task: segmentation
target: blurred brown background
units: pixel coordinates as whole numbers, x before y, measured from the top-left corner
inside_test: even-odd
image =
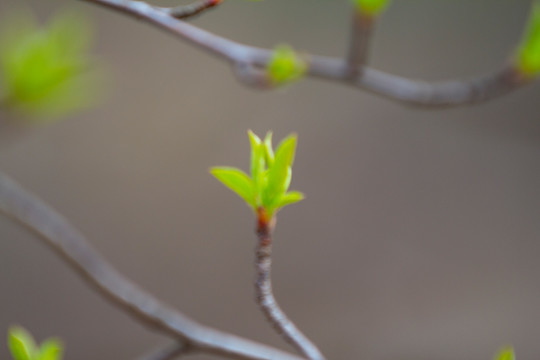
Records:
[[[272,128],[276,140],[295,130],[300,136],[292,188],[305,192],[307,199],[280,212],[276,234],[274,269],[275,292],[281,305],[331,359],[416,360],[488,360],[503,344],[514,344],[519,360],[540,358],[540,86],[536,84],[490,103],[474,107],[436,111],[405,107],[351,88],[310,79],[276,92],[259,92],[243,87],[234,79],[228,65],[160,31],[116,13],[76,1],[36,0],[27,3],[44,19],[62,7],[73,6],[91,15],[98,29],[95,52],[106,66],[110,77],[108,101],[99,108],[0,145],[0,167],[67,216],[118,269],[162,299],[205,324],[290,350],[269,328],[252,302],[253,217],[247,207],[206,172],[211,165],[248,166],[247,128],[261,134]],[[0,224],[0,338],[12,322],[24,325],[40,338],[59,334],[68,344],[67,360],[131,359],[168,340],[148,331],[91,291],[55,255],[18,226],[2,218]],[[489,72],[505,61],[520,37],[530,1],[513,0],[439,1],[423,0],[396,0],[378,25],[372,51],[372,62],[376,68],[411,77],[432,80],[467,77]],[[350,8],[345,0],[268,0],[261,2],[232,1],[194,21],[201,27],[248,44],[271,47],[284,41],[306,51],[338,56],[346,50]],[[20,0],[0,0],[0,19]],[[9,358],[4,342],[0,340],[0,359]]]

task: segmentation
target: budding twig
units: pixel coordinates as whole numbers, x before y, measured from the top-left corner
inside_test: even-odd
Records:
[[[350,69],[346,59],[310,55],[306,57],[307,75],[322,79],[334,81],[357,87],[389,99],[411,105],[416,105],[430,107],[443,107],[469,105],[487,101],[499,97],[526,85],[532,81],[515,75],[517,67],[513,64],[506,65],[491,74],[469,80],[459,80],[436,83],[431,83],[409,79],[365,67],[360,70],[361,75],[351,82]],[[247,63],[259,68],[266,68],[273,56],[272,50],[248,46],[206,31],[184,21],[176,19],[163,10],[141,2],[129,0],[83,0],[116,10],[147,22],[157,27],[167,31],[203,49],[216,56],[232,63]]]
[[[274,348],[202,325],[179,312],[162,303],[157,299],[134,284],[122,275],[88,244],[84,236],[63,217],[39,199],[32,195],[6,176],[0,173],[0,212],[13,219],[36,235],[102,296],[141,323],[189,346],[192,350],[221,356],[232,359],[257,360],[279,359],[284,360],[301,360],[298,357]]]
[[[272,289],[271,276],[272,230],[275,218],[268,219],[264,209],[260,208],[258,213],[257,230],[258,242],[256,248],[256,280],[255,284],[256,294],[256,301],[267,319],[278,333],[289,343],[309,359],[314,360],[324,360],[324,357],[320,351],[295,325],[287,316],[279,306],[276,301]]]

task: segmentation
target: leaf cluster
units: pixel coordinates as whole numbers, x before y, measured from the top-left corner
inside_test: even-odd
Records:
[[[288,191],[290,185],[297,141],[297,136],[292,134],[282,140],[274,153],[272,146],[272,133],[268,132],[263,141],[254,132],[248,131],[251,147],[251,177],[241,170],[230,167],[215,167],[211,169],[211,173],[226,186],[236,193],[257,213],[262,207],[267,215],[270,219],[281,207],[298,202],[304,198],[302,193],[295,191]]]
[[[8,340],[8,345],[11,353],[14,360],[61,360],[63,356],[63,344],[57,339],[51,338],[44,341],[39,347],[30,333],[23,328],[18,326],[14,326],[9,329]]]
[[[510,346],[505,347],[501,348],[494,358],[494,360],[514,360],[516,359],[515,355],[514,348]]]
[[[91,30],[84,18],[72,13],[65,13],[57,16],[45,27],[39,27],[30,13],[22,11],[11,15],[4,20],[0,32],[0,96],[4,104],[13,110],[35,117],[44,118],[57,118],[89,106],[94,102],[99,78],[89,70],[94,69],[94,64],[87,54],[91,38]]]

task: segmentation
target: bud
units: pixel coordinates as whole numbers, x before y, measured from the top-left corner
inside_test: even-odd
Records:
[[[391,0],[353,0],[353,4],[354,4],[357,10],[368,16],[375,17],[381,14],[386,8]]]
[[[305,61],[299,57],[295,51],[290,46],[279,46],[275,48],[272,58],[267,66],[267,73],[272,83],[276,85],[284,84],[301,78],[307,70],[307,65]]]

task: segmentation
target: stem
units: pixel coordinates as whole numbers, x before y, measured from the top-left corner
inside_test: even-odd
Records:
[[[365,14],[355,8],[353,11],[350,43],[347,61],[351,78],[352,79],[356,78],[361,73],[361,69],[366,63],[368,54],[369,42],[372,31],[374,21],[373,17]]]
[[[263,209],[259,209],[257,229],[258,241],[256,248],[256,261],[255,263],[257,275],[255,284],[256,294],[256,301],[267,319],[278,333],[289,343],[310,360],[324,360],[324,357],[320,351],[295,325],[287,316],[279,306],[276,301],[273,294],[271,280],[271,267],[272,239],[271,234],[275,218],[269,219],[267,218]]]

